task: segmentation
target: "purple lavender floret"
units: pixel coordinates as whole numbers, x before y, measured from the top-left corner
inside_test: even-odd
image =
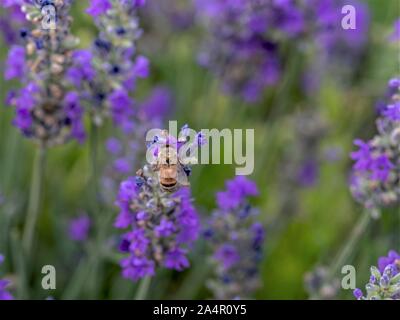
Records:
[[[4,73],[5,80],[18,79],[24,78],[26,72],[27,72],[25,48],[21,46],[15,45],[11,47],[6,63],[5,74]]]
[[[220,209],[227,210],[236,209],[245,201],[247,197],[252,196],[258,196],[258,190],[256,184],[243,176],[238,176],[233,180],[227,181],[226,186],[226,191],[222,191],[217,193],[217,202]]]
[[[361,289],[357,289],[354,291],[354,295],[357,300],[400,300],[400,254],[392,249],[387,255],[378,259],[378,268],[374,266],[371,269],[371,275],[369,283],[365,286],[366,292],[365,296]]]
[[[14,299],[10,292],[8,291],[8,287],[9,287],[11,283],[9,280],[3,279],[0,278],[0,300],[12,300]],[[3,255],[1,253],[0,256],[0,267],[4,261],[5,260]]]
[[[136,281],[147,276],[154,276],[157,267],[161,267],[181,271],[189,267],[189,262],[187,255],[191,246],[198,236],[200,227],[198,215],[192,204],[189,188],[184,187],[173,193],[163,191],[160,187],[156,172],[149,166],[145,166],[137,174],[121,183],[116,203],[120,210],[119,214],[115,222],[115,227],[121,229],[127,229],[127,233],[123,235],[120,247],[121,251],[129,255],[121,261],[122,273],[125,278]]]
[[[91,225],[91,219],[85,214],[82,215],[69,221],[68,230],[68,234],[70,239],[74,241],[81,242],[83,242],[87,240],[89,233]]]
[[[400,199],[400,151],[398,147],[400,142],[400,122],[399,111],[400,103],[399,99],[400,85],[399,77],[389,80],[388,91],[388,97],[385,102],[379,109],[380,115],[377,121],[378,134],[372,139],[366,142],[357,138],[354,143],[360,149],[350,154],[351,158],[355,161],[351,175],[350,184],[351,191],[355,199],[363,204],[367,208],[372,210],[373,212],[382,207],[387,207],[399,203]]]
[[[400,254],[394,250],[390,250],[392,251],[389,251],[388,255],[384,257],[380,257],[378,260],[378,268],[380,272],[383,272],[388,265],[393,265],[396,267],[394,268],[395,272],[393,273],[397,274],[400,273]]]
[[[25,14],[22,12],[21,7],[22,1],[18,0],[5,0],[0,5],[4,7],[4,12],[0,11],[0,32],[2,33],[4,40],[6,44],[11,45],[19,43],[20,38],[26,35],[26,30],[27,22],[25,18]]]
[[[94,17],[95,17],[106,14],[106,12],[112,8],[112,6],[110,0],[91,0],[90,5],[90,7],[85,12]]]
[[[213,251],[211,256],[214,267],[214,277],[208,282],[208,286],[216,299],[222,299],[247,298],[251,297],[260,284],[259,273],[259,265],[262,258],[263,245],[265,236],[264,228],[262,224],[256,221],[258,211],[249,205],[248,198],[258,195],[258,191],[254,182],[242,176],[239,176],[226,182],[226,191],[217,193],[217,199],[218,207],[213,213],[207,224],[204,234]]]

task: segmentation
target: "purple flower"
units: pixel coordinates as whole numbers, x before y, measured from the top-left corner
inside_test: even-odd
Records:
[[[277,1],[260,0],[255,6],[252,0],[231,1],[217,0],[195,0],[200,19],[206,31],[206,37],[198,59],[200,64],[209,70],[221,80],[223,90],[230,94],[237,94],[246,101],[252,103],[259,101],[268,87],[274,86],[279,80],[287,64],[286,58],[282,53],[282,48],[289,44],[294,44],[291,48],[302,48],[309,45],[310,39],[314,39],[315,45],[318,51],[313,61],[317,60],[322,72],[326,72],[328,63],[333,58],[343,59],[341,52],[346,52],[346,57],[355,60],[361,55],[368,37],[368,33],[370,18],[368,7],[360,1],[352,0],[308,0],[306,4],[299,1]],[[341,26],[341,9],[346,3],[356,7],[357,30],[344,30]]]
[[[400,121],[400,102],[394,102],[396,103],[386,106],[386,108],[382,111],[382,115],[387,118],[393,121]]]
[[[176,229],[176,228],[173,222],[168,220],[167,218],[162,218],[160,223],[159,225],[155,227],[155,234],[159,237],[167,237],[174,233]]]
[[[4,75],[6,80],[10,80],[14,78],[22,78],[25,76],[26,68],[26,63],[25,48],[21,46],[13,45],[8,53],[8,57],[6,63],[5,75]]]
[[[356,163],[352,167],[356,170],[365,171],[369,169],[370,168],[371,158],[371,152],[369,143],[366,143],[360,139],[354,140],[354,144],[359,147],[359,150],[351,153],[351,159],[356,161]]]
[[[128,233],[125,238],[126,240],[130,241],[130,248],[129,246],[130,251],[134,253],[136,255],[141,255],[145,254],[148,247],[150,243],[150,240],[146,237],[145,230],[141,229],[137,229],[130,232]]]
[[[7,291],[7,289],[11,283],[9,280],[3,279],[0,278],[0,300],[12,300],[14,299],[12,295]],[[0,267],[4,261],[4,256],[0,254]]]
[[[309,159],[311,160],[306,161],[300,169],[298,173],[298,181],[301,185],[306,187],[310,187],[314,186],[318,178],[319,171],[319,167],[317,162],[313,159]]]
[[[133,216],[132,216],[127,208],[121,204],[121,209],[119,215],[118,215],[114,224],[114,227],[122,229],[126,228],[131,225],[134,220]]]
[[[86,215],[81,216],[70,220],[68,229],[68,233],[71,240],[81,242],[83,242],[87,240],[89,232],[91,226],[91,222],[90,218]]]
[[[71,83],[77,88],[81,87],[82,83],[85,81],[91,81],[96,77],[96,72],[92,64],[93,55],[91,51],[87,50],[76,50],[72,56],[73,61],[72,65],[67,72],[66,76]]]
[[[163,266],[170,269],[181,271],[189,266],[189,262],[186,256],[187,250],[197,238],[199,233],[199,218],[191,202],[189,188],[182,188],[174,193],[167,192],[161,189],[157,173],[151,168],[146,166],[134,177],[122,182],[117,198],[116,205],[120,208],[120,213],[115,224],[116,227],[130,230],[123,236],[120,247],[125,253],[128,248],[129,257],[122,261],[123,276],[135,281],[145,276],[154,274],[155,268]]]
[[[216,262],[215,275],[210,282],[210,287],[216,299],[232,299],[236,297],[247,298],[251,297],[260,282],[258,274],[259,264],[262,258],[263,245],[265,236],[264,226],[255,220],[259,211],[249,205],[247,197],[257,195],[258,191],[254,183],[243,177],[238,177],[226,183],[228,191],[217,193],[217,199],[221,202],[221,193],[223,196],[223,203],[213,213],[207,224],[204,234],[208,243],[212,250],[212,259]],[[239,202],[232,203],[224,198],[237,197],[241,198]]]
[[[380,155],[380,156],[372,160],[371,163],[370,167],[371,173],[371,179],[384,182],[387,181],[389,175],[391,171],[395,166],[392,164],[387,155]]]
[[[363,298],[363,294],[362,290],[357,288],[358,289],[355,289],[353,293],[354,297],[358,300],[361,300],[362,296]]]
[[[389,36],[389,41],[393,42],[400,41],[400,19],[397,19],[394,24],[394,29],[393,33]]]
[[[109,153],[113,155],[118,155],[122,150],[122,145],[120,140],[116,138],[109,138],[106,142],[106,148]]]
[[[165,260],[165,267],[169,269],[173,269],[179,271],[181,271],[189,267],[189,262],[187,258],[186,257],[186,251],[180,248],[175,248],[167,252]]]
[[[3,35],[6,44],[11,45],[15,44],[19,42],[20,35],[25,32],[25,28],[24,28],[27,24],[26,15],[22,12],[21,7],[22,1],[11,1],[5,0],[0,5],[4,7],[5,14],[0,14],[0,31]]]
[[[398,184],[399,179],[398,168],[400,161],[400,154],[397,147],[400,142],[398,132],[400,125],[400,105],[397,100],[397,96],[400,91],[399,80],[396,78],[389,80],[387,92],[385,99],[381,101],[379,109],[380,116],[376,121],[378,133],[375,137],[366,143],[360,140],[356,140],[355,144],[359,147],[358,151],[351,153],[351,157],[355,162],[351,175],[350,188],[355,199],[363,204],[368,209],[377,209],[381,207],[387,207],[400,202],[400,190]]]
[[[394,273],[396,274],[400,272],[400,254],[393,250],[389,251],[388,255],[384,257],[380,257],[378,261],[378,268],[381,273],[383,272],[388,265],[394,265],[395,267],[396,272]]]
[[[110,0],[90,0],[90,7],[85,12],[94,17],[96,17],[105,14],[106,12],[112,8],[112,6],[110,2]]]
[[[139,109],[145,114],[147,119],[152,119],[154,118],[161,119],[165,117],[171,109],[172,103],[172,97],[171,92],[167,89],[163,87],[157,87],[152,91],[150,96],[143,102],[140,105]]]
[[[133,68],[132,72],[135,77],[142,78],[147,78],[149,75],[149,61],[146,57],[142,56],[138,56],[136,60],[134,66],[133,64]]]
[[[131,280],[136,281],[142,278],[149,276],[154,276],[155,270],[155,266],[154,261],[149,260],[143,257],[133,257],[131,258],[126,258],[121,261],[121,266],[123,269],[122,273],[123,277]]]
[[[116,126],[126,134],[131,134],[138,120],[134,111],[134,103],[131,97],[136,85],[136,79],[147,77],[149,73],[149,62],[147,58],[138,55],[137,48],[137,42],[142,33],[138,17],[138,9],[145,4],[144,0],[127,1],[91,0],[90,5],[86,12],[94,17],[94,21],[98,29],[98,34],[90,49],[76,51],[73,56],[73,63],[66,76],[75,87],[87,107],[94,123],[100,125],[105,117],[111,116]],[[129,22],[121,25],[124,20]]]
[[[84,109],[80,104],[80,100],[79,96],[77,92],[68,92],[64,99],[65,112],[70,123],[71,127],[71,136],[76,139],[79,143],[83,143],[86,137],[85,129],[83,123]]]
[[[214,256],[215,259],[222,263],[224,269],[228,269],[235,264],[240,260],[240,256],[235,246],[228,244],[223,244],[216,252]]]
[[[10,283],[10,281],[4,279],[0,279],[0,300],[12,300],[14,299],[12,295],[6,290]]]
[[[16,115],[13,121],[13,124],[20,129],[24,134],[29,135],[33,122],[32,111],[36,104],[37,104],[38,96],[40,90],[38,86],[34,83],[28,83],[25,87],[21,89],[13,100],[14,100],[16,108]]]
[[[114,161],[114,169],[118,172],[124,174],[128,174],[131,172],[132,168],[132,167],[128,159],[123,158],[119,158]]]
[[[132,100],[126,91],[122,89],[117,89],[111,93],[108,99],[109,103],[111,107],[111,111],[115,125],[123,126],[128,120],[128,123],[130,118],[134,113]]]
[[[10,101],[15,108],[16,116],[12,123],[18,127],[25,136],[36,140],[47,147],[64,143],[74,138],[82,142],[85,135],[81,119],[84,110],[79,106],[76,94],[71,93],[71,89],[65,79],[68,70],[71,66],[74,46],[79,42],[71,33],[71,20],[70,13],[71,1],[50,1],[57,13],[57,27],[54,31],[54,37],[49,37],[49,31],[41,27],[42,19],[37,19],[40,8],[37,1],[7,1],[6,7],[15,6],[23,12],[23,16],[30,22],[28,27],[21,30],[21,45],[11,47],[5,73],[5,79],[19,78],[20,89],[15,91],[14,95]]]
[[[374,266],[371,267],[371,274],[369,282],[365,287],[366,291],[365,297],[363,293],[359,288],[354,291],[354,295],[357,300],[400,300],[400,279],[399,275],[400,271],[400,255],[392,249],[387,256],[379,258],[378,263],[378,269]]]
[[[231,180],[226,183],[226,191],[220,192],[217,193],[217,202],[220,208],[224,210],[228,210],[237,208],[247,196],[257,196],[258,192],[256,184],[243,176],[237,176],[235,179]]]

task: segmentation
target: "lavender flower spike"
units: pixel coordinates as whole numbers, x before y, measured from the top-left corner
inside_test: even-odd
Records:
[[[192,204],[189,187],[181,187],[175,192],[170,192],[161,187],[159,175],[156,171],[154,166],[146,165],[133,177],[129,178],[121,183],[116,203],[120,210],[119,214],[115,222],[115,227],[121,229],[127,229],[127,233],[123,235],[120,247],[121,251],[129,255],[121,261],[122,273],[124,277],[136,281],[142,278],[154,275],[157,267],[161,267],[181,271],[189,267],[189,262],[187,254],[191,246],[198,236],[200,227],[197,213]],[[170,135],[167,140],[172,141]]]
[[[148,59],[137,54],[136,44],[142,33],[139,26],[138,9],[144,5],[146,1],[102,0],[91,0],[90,5],[86,12],[93,17],[99,33],[92,46],[89,50],[80,50],[73,55],[73,66],[67,71],[67,77],[79,93],[82,103],[88,110],[94,124],[100,126],[107,117],[112,118],[113,122],[126,133],[130,133],[133,129],[134,118],[134,101],[129,95],[135,88],[137,79],[149,77],[149,63]]]
[[[399,147],[400,139],[400,78],[395,78],[389,81],[387,100],[380,108],[380,116],[377,121],[378,134],[372,140],[365,142],[359,139],[354,140],[359,149],[351,154],[351,158],[355,161],[351,177],[350,188],[355,199],[360,202],[367,208],[373,211],[380,208],[394,205],[400,203],[400,151]]]
[[[83,113],[75,94],[64,80],[67,70],[71,64],[71,54],[79,41],[70,32],[71,19],[70,12],[71,0],[51,0],[47,1],[10,1],[15,6],[20,6],[30,24],[30,28],[22,31],[21,36],[25,46],[13,46],[9,53],[4,77],[9,80],[15,78],[20,80],[22,87],[9,101],[16,108],[16,115],[13,123],[26,136],[34,139],[44,146],[50,146],[63,143],[72,138],[82,141],[85,136],[82,121]],[[44,6],[51,7],[56,14],[54,24],[45,24],[53,19],[44,15],[52,10],[44,10]],[[5,5],[10,4],[9,0]]]
[[[354,296],[359,300],[400,300],[400,254],[395,251],[390,251],[387,257],[381,257],[378,262],[379,268],[371,267],[371,275],[369,283],[366,286],[366,296],[364,296],[362,290],[358,289],[354,290]]]
[[[262,224],[256,221],[257,210],[251,207],[248,202],[248,197],[258,195],[256,184],[241,175],[226,183],[226,191],[217,193],[217,199],[218,207],[208,222],[204,235],[211,245],[213,253],[211,259],[215,267],[215,276],[209,281],[208,285],[216,299],[223,299],[250,298],[258,287],[260,283],[258,270],[262,256],[264,237],[264,228]]]

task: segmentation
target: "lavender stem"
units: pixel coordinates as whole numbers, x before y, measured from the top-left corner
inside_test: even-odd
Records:
[[[142,279],[141,280],[139,286],[136,293],[135,300],[145,300],[148,293],[151,281],[151,277],[148,276]]]
[[[23,234],[22,244],[26,255],[29,256],[32,248],[33,243],[36,224],[38,217],[40,205],[40,201],[43,184],[43,180],[45,165],[45,155],[46,151],[44,146],[42,143],[36,151],[33,167],[32,179],[31,181],[29,201],[25,227]]]
[[[364,232],[368,226],[371,220],[371,214],[368,210],[364,210],[361,216],[353,229],[349,238],[345,243],[345,245],[334,260],[335,261],[329,271],[330,276],[333,277],[334,275],[339,269],[348,259],[352,252],[353,252],[356,245],[359,241]]]

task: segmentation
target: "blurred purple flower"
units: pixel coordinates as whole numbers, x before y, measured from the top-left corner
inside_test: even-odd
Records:
[[[93,80],[96,75],[96,72],[92,64],[93,56],[92,52],[89,50],[77,50],[72,54],[73,64],[68,70],[66,76],[72,84],[76,86],[77,88],[81,87],[82,83],[85,81],[89,81]]]
[[[21,43],[10,47],[5,72],[5,79],[10,80],[15,78],[19,79],[19,89],[13,91],[8,97],[8,102],[15,107],[16,116],[12,123],[27,137],[34,139],[46,147],[64,143],[74,138],[82,142],[85,135],[81,119],[83,111],[79,104],[75,94],[70,92],[70,88],[64,80],[71,65],[74,48],[79,41],[71,33],[71,19],[70,14],[71,0],[49,2],[57,12],[57,27],[54,38],[49,30],[41,27],[42,20],[40,11],[41,7],[37,1],[8,1],[1,4],[7,8],[15,7],[16,11],[28,21],[26,28],[21,29],[20,34]]]
[[[0,300],[12,300],[14,299],[12,295],[9,293],[7,289],[11,283],[9,280],[3,279],[0,278]],[[4,257],[1,253],[0,256],[0,267],[4,261]]]
[[[311,187],[315,185],[318,179],[319,173],[319,166],[318,162],[314,159],[309,159],[303,164],[298,173],[298,178],[297,176],[298,182],[299,184],[305,187]]]
[[[240,261],[240,256],[237,251],[236,247],[230,244],[223,244],[215,253],[214,258],[222,263],[224,269],[228,269],[233,265]]]
[[[78,217],[70,220],[68,227],[68,234],[71,240],[79,242],[83,242],[87,240],[89,233],[91,225],[91,219],[86,215],[82,215]]]
[[[80,101],[79,96],[77,92],[68,92],[64,98],[65,112],[67,116],[67,121],[70,122],[71,130],[71,136],[76,139],[79,143],[83,143],[86,137],[83,121],[84,111],[83,107],[80,105]]]
[[[395,42],[400,41],[400,19],[397,19],[394,24],[394,29],[393,33],[389,36],[389,39],[391,42]]]
[[[21,46],[13,45],[8,53],[8,57],[6,62],[5,77],[6,80],[10,80],[16,78],[23,78],[25,75],[26,69],[25,52],[25,48]]]
[[[172,95],[170,91],[166,88],[162,87],[157,87],[152,90],[150,95],[147,99],[140,104],[139,108],[145,115],[147,119],[154,119],[152,118],[162,119],[171,111],[172,105]]]
[[[105,14],[106,12],[112,8],[112,6],[110,2],[110,0],[90,0],[90,7],[85,12],[94,17]]]
[[[114,161],[114,169],[118,172],[124,174],[128,174],[131,172],[132,168],[132,167],[128,159],[123,158],[119,158]]]
[[[293,43],[292,49],[302,48],[314,45],[318,48],[316,57],[311,61],[322,61],[317,65],[323,70],[317,73],[326,72],[328,63],[332,57],[343,58],[342,52],[351,57],[358,57],[367,42],[370,18],[368,7],[362,2],[355,0],[308,0],[306,5],[296,1],[280,1],[260,0],[255,3],[250,0],[233,1],[215,0],[195,0],[199,19],[203,23],[207,36],[198,58],[200,65],[210,70],[221,80],[224,91],[238,95],[248,102],[254,103],[261,99],[265,90],[278,82],[286,64],[285,57],[280,49]],[[357,26],[355,30],[344,30],[341,25],[341,8],[346,4],[352,4],[356,9]],[[314,78],[319,78],[321,74],[317,74]]]
[[[144,0],[127,1],[121,0],[91,0],[90,5],[86,12],[92,16],[98,29],[98,34],[90,49],[76,51],[73,56],[73,63],[68,72],[68,79],[76,88],[84,105],[89,109],[89,113],[96,125],[101,126],[105,117],[111,116],[116,126],[121,129],[124,134],[130,134],[134,131],[135,121],[134,103],[132,96],[138,78],[144,78],[149,76],[149,61],[146,57],[138,55],[137,48],[137,42],[142,33],[140,27],[137,9],[145,4]],[[130,21],[121,26],[121,21]]]
[[[265,232],[264,226],[255,219],[259,211],[251,207],[247,197],[257,195],[258,193],[255,183],[243,177],[237,177],[226,183],[227,191],[217,192],[217,200],[219,207],[214,211],[205,228],[204,235],[212,251],[211,258],[215,265],[214,276],[209,282],[209,287],[212,291],[216,299],[250,298],[260,283],[258,270],[262,255]]]
[[[229,180],[226,184],[226,191],[222,191],[217,193],[217,202],[219,207],[224,210],[236,209],[248,196],[258,196],[258,190],[256,184],[250,180],[249,180],[243,176],[237,176],[234,180]]]
[[[106,142],[106,147],[107,151],[113,155],[118,155],[122,150],[122,145],[120,140],[116,138],[109,138]]]
[[[360,149],[350,154],[351,158],[355,161],[352,172],[350,182],[350,189],[355,199],[363,204],[367,208],[372,210],[393,205],[400,202],[400,190],[399,186],[400,176],[398,169],[400,161],[400,153],[397,147],[400,142],[400,137],[398,133],[400,129],[399,105],[397,99],[400,89],[400,80],[396,78],[389,80],[387,95],[381,102],[379,110],[380,114],[377,123],[378,134],[374,138],[367,142],[358,139],[354,142]]]

